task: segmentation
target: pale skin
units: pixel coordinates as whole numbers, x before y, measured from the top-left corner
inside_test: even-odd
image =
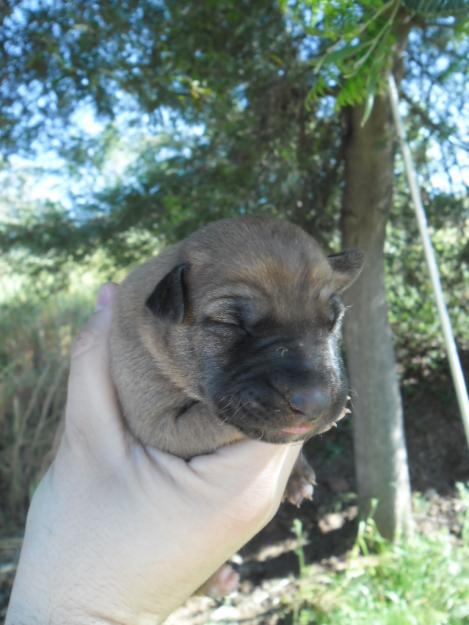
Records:
[[[247,440],[221,449],[212,454],[194,458],[189,462],[142,445],[130,436],[123,425],[109,371],[109,336],[116,285],[107,284],[98,293],[97,310],[75,343],[72,352],[64,433],[56,458],[37,488],[29,510],[23,547],[5,625],[157,625],[186,600],[218,568],[270,520],[279,506],[287,480],[302,444],[276,445]]]

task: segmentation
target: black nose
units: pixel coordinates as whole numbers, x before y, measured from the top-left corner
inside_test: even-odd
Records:
[[[331,398],[329,392],[324,388],[320,387],[316,387],[308,390],[294,391],[291,395],[289,402],[290,406],[294,411],[299,412],[306,416],[310,417],[319,414],[330,407]]]

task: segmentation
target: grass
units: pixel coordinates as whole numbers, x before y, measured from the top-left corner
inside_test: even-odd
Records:
[[[110,279],[118,281],[127,273],[124,269],[117,270],[110,266],[103,252],[98,250],[94,255],[94,264],[71,267],[66,277],[58,281],[53,274],[33,277],[15,272],[0,259],[0,499],[0,534],[16,533],[23,525],[32,492],[46,465],[46,461],[64,405],[68,368],[70,345],[82,325],[94,308],[94,298],[100,284]]]
[[[0,502],[0,534],[16,533],[23,527],[27,509],[32,492],[46,465],[46,461],[64,405],[71,343],[94,308],[94,298],[100,284],[110,279],[119,280],[127,272],[107,267],[103,253],[99,251],[95,253],[95,266],[103,269],[75,266],[69,269],[66,280],[58,281],[54,275],[33,277],[16,273],[0,260]]]
[[[339,571],[335,570],[328,571],[316,566],[306,567],[300,558],[301,577],[298,595],[290,606],[292,625],[469,625],[469,489],[460,485],[459,492],[462,535],[458,540],[446,530],[438,530],[431,534],[416,534],[410,538],[392,544],[380,537],[372,520],[362,523],[355,548]],[[294,531],[298,536],[298,526]]]
[[[2,502],[0,514],[0,527],[3,532],[13,531],[23,524],[31,493],[45,466],[45,460],[64,406],[70,344],[84,320],[92,309],[92,297],[67,293],[52,297],[44,303],[38,300],[3,302],[0,323],[0,334],[2,338],[0,346],[0,498]]]

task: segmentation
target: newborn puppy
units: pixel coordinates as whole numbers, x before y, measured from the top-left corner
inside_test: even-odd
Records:
[[[248,437],[274,443],[286,443],[305,439],[328,430],[345,412],[347,389],[337,344],[344,308],[339,295],[358,276],[362,263],[362,252],[352,251],[326,257],[316,242],[301,229],[285,221],[259,218],[247,218],[213,222],[133,271],[119,288],[111,335],[111,369],[126,424],[135,437],[143,443],[187,459]],[[301,455],[287,485],[286,498],[297,505],[313,493],[314,471]],[[239,576],[226,564],[199,591],[216,597],[236,589]]]
[[[144,443],[187,459],[216,449],[247,437],[275,443],[303,440],[327,430],[345,413],[347,388],[337,344],[344,307],[339,294],[354,281],[362,266],[362,252],[352,251],[327,257],[313,239],[297,226],[284,221],[267,218],[244,218],[213,222],[133,271],[120,286],[111,335],[111,369],[126,424],[135,437]],[[311,496],[314,474],[303,457],[291,477],[287,497],[297,505],[306,496]]]

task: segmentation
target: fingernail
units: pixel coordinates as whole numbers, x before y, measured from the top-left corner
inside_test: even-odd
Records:
[[[107,283],[102,285],[99,290],[97,295],[96,306],[95,310],[98,312],[104,308],[108,306],[111,300],[111,284]]]

